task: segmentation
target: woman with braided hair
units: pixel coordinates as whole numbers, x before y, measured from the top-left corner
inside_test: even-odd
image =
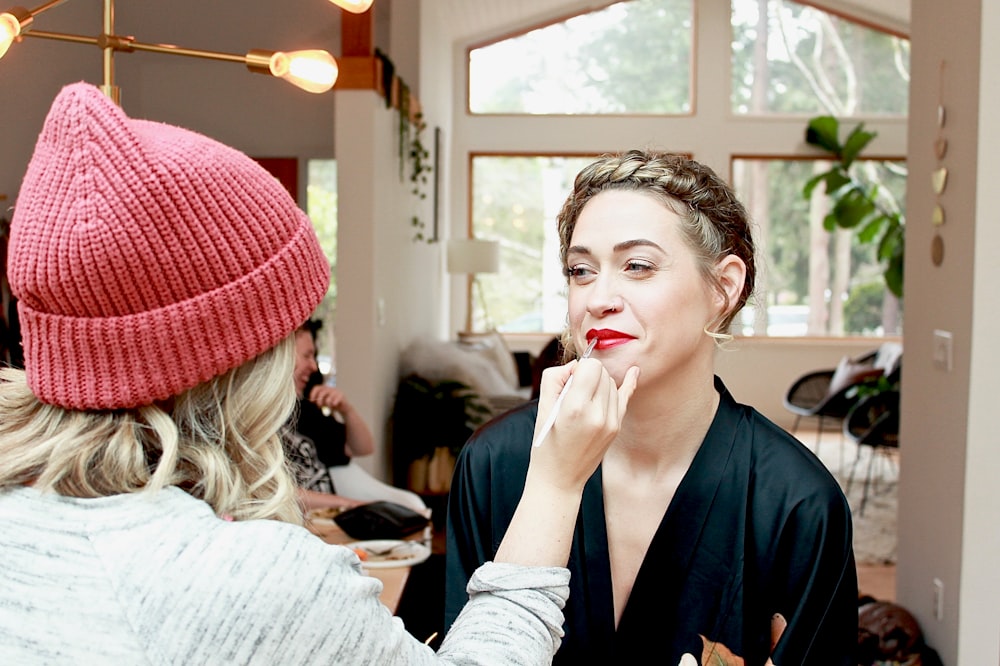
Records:
[[[568,328],[561,339],[571,358],[596,339],[593,355],[617,382],[635,365],[641,377],[616,437],[585,488],[570,555],[571,593],[566,610],[565,637],[554,663],[646,663],[648,653],[664,664],[819,664],[851,664],[857,629],[857,589],[850,509],[835,479],[808,449],[752,408],[738,403],[714,372],[715,351],[730,338],[729,326],[752,293],[756,268],[748,215],[729,187],[710,168],[677,154],[635,150],[600,158],[581,171],[557,219],[562,265],[568,281]],[[456,615],[471,571],[493,557],[520,496],[532,445],[536,408],[531,402],[481,427],[460,455],[449,502],[446,626]]]

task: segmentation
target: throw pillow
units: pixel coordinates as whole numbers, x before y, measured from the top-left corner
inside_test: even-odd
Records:
[[[828,390],[828,395],[836,394],[849,387],[869,379],[875,379],[883,374],[883,370],[875,367],[869,363],[860,363],[853,361],[850,357],[844,356],[839,363],[832,376]]]
[[[497,330],[484,333],[466,333],[461,331],[458,335],[460,344],[465,350],[477,353],[492,362],[508,384],[508,390],[503,393],[515,393],[520,385],[516,362],[512,353],[502,335]]]

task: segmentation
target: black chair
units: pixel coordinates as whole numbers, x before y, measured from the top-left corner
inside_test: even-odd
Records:
[[[891,454],[899,449],[899,401],[900,395],[898,389],[889,389],[865,396],[858,401],[846,416],[843,423],[843,433],[857,444],[858,452],[851,469],[845,492],[849,495],[863,447],[870,447],[870,453],[861,502],[857,512],[862,515],[869,495],[869,490],[873,483],[873,471],[876,458],[882,453],[891,463]]]
[[[844,357],[837,368],[819,370],[806,373],[795,380],[784,396],[784,407],[796,415],[792,430],[793,434],[797,432],[802,417],[818,417],[816,448],[817,453],[825,424],[831,421],[839,427],[857,400],[852,389],[857,385],[876,378],[884,373],[884,369],[875,366],[878,349],[856,358]]]

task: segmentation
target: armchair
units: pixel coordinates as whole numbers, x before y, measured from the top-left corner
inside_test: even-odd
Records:
[[[829,420],[840,425],[858,399],[854,387],[886,376],[892,383],[898,379],[902,350],[898,343],[886,342],[876,350],[855,358],[843,357],[836,368],[812,371],[801,376],[795,380],[784,396],[784,407],[796,415],[792,430],[794,435],[803,417],[818,417],[816,448],[817,452],[825,423]]]
[[[858,455],[853,463],[846,487],[846,493],[850,491],[862,447],[870,447],[870,453],[861,502],[857,514],[862,515],[869,495],[869,489],[873,481],[873,465],[878,454],[888,455],[899,448],[899,403],[900,395],[898,390],[890,389],[866,396],[858,401],[846,416],[843,423],[843,433],[858,445]]]

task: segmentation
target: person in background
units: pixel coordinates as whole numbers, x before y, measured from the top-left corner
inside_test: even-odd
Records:
[[[468,603],[437,653],[409,634],[378,600],[382,583],[364,573],[352,549],[328,545],[306,530],[279,436],[294,408],[294,333],[321,301],[329,282],[329,266],[309,220],[277,181],[246,155],[187,129],[128,117],[93,85],[77,82],[60,91],[45,120],[22,185],[12,224],[8,268],[22,323],[25,368],[0,371],[0,663],[238,664],[548,664],[559,645],[570,572],[565,567],[583,487],[617,432],[638,378],[634,369],[620,388],[600,363],[593,359],[549,373],[538,405],[545,416],[572,375],[555,434],[533,456],[523,498],[494,559],[471,576]]]
[[[643,378],[616,437],[585,491],[570,558],[571,592],[566,611],[566,635],[556,663],[645,663],[648,654],[665,664],[764,664],[771,655],[778,666],[816,664],[852,666],[857,629],[857,587],[850,508],[835,478],[806,447],[752,408],[738,403],[714,372],[715,353],[754,288],[755,256],[747,213],[730,188],[710,169],[685,157],[648,150],[605,156],[582,169],[557,219],[562,267],[568,279],[568,328],[562,342],[572,356],[596,339],[593,354],[618,382],[630,367],[639,366]],[[463,449],[457,464],[448,507],[446,626],[456,616],[472,571],[491,558],[508,528],[532,457],[532,429],[543,413],[530,403],[483,426]]]
[[[339,389],[314,381],[319,372],[316,360],[315,333],[318,326],[310,320],[295,331],[295,364],[293,375],[297,398],[296,408],[291,418],[285,436],[286,452],[292,464],[300,487],[299,496],[305,510],[332,508],[345,509],[360,505],[364,502],[337,494],[328,467],[348,464],[353,456],[370,455],[374,450],[374,440],[370,430],[362,417],[347,400]],[[339,414],[343,421],[335,417],[334,413]]]
[[[323,383],[316,359],[316,332],[321,324],[310,320],[296,332],[296,363],[294,373],[296,389],[299,398],[296,420],[296,429],[315,443],[319,459],[328,466],[339,466],[348,464],[352,458],[369,455],[375,451],[374,439],[368,426],[341,390]]]

